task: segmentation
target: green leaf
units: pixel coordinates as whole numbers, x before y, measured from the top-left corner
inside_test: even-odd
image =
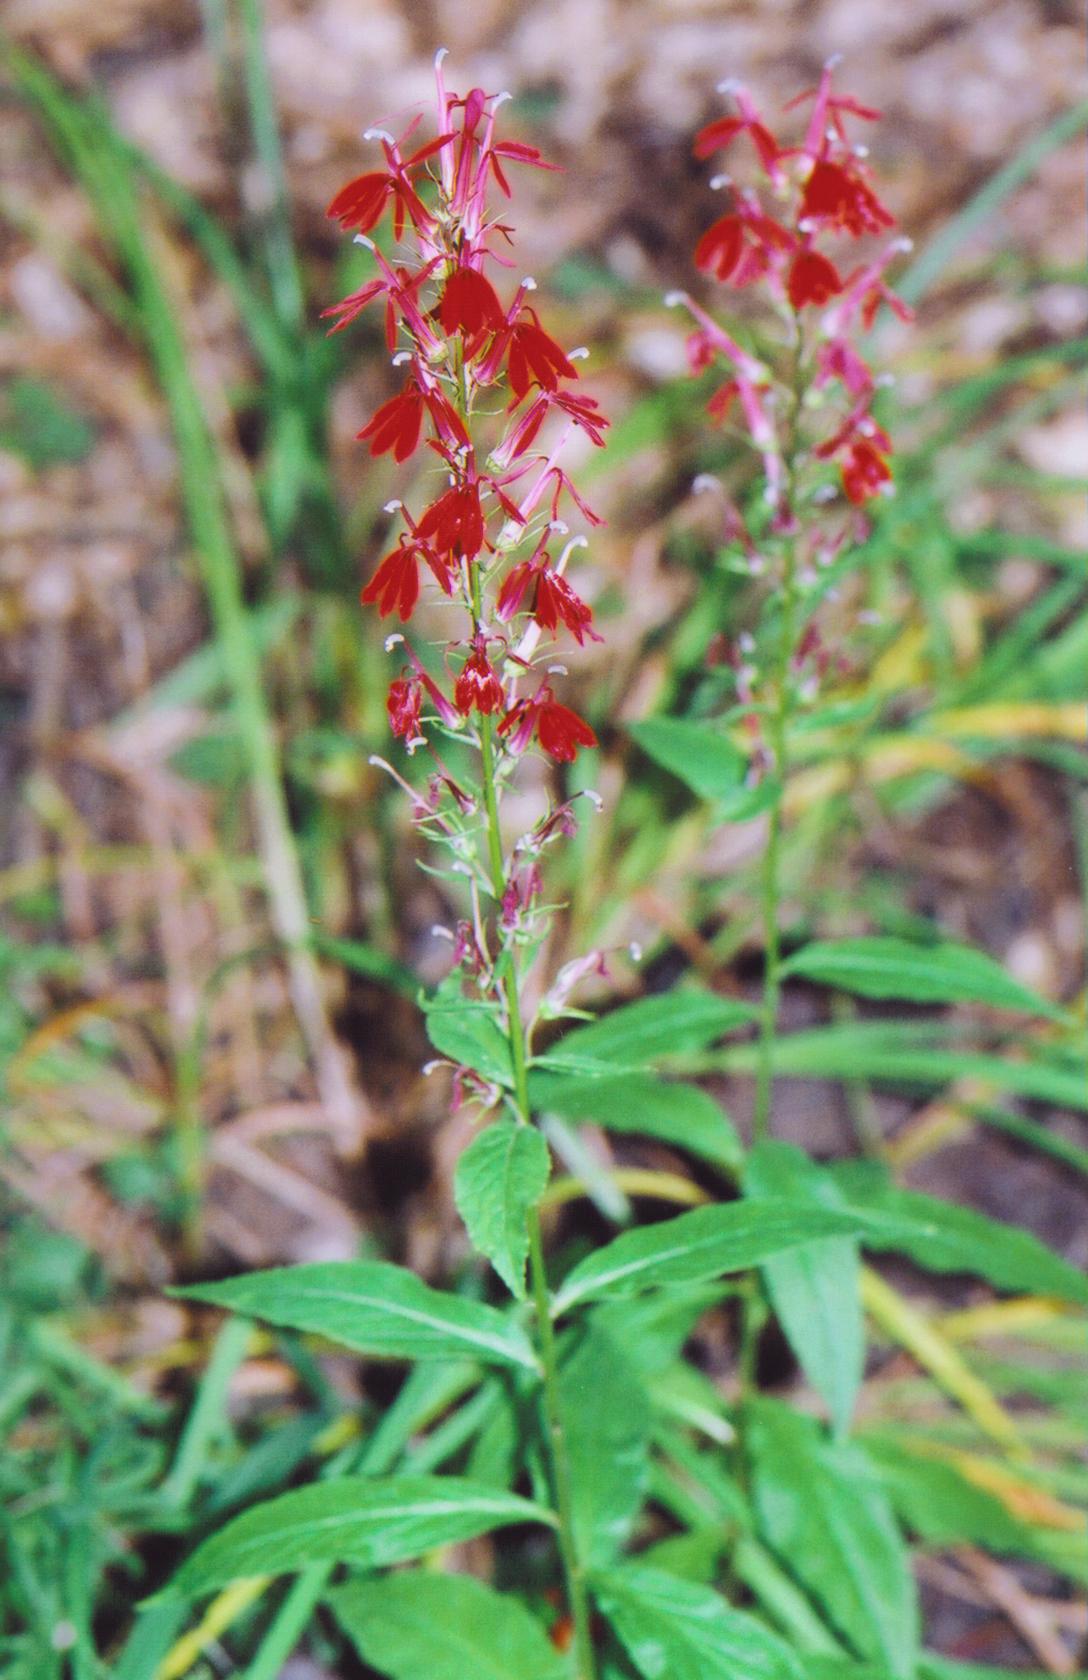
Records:
[[[51,385],[32,376],[18,376],[10,381],[0,396],[0,449],[21,456],[35,471],[59,464],[77,463],[89,455],[96,441],[96,428]]]
[[[317,1334],[364,1354],[398,1359],[471,1357],[488,1364],[513,1365],[536,1371],[538,1362],[524,1333],[492,1307],[430,1288],[409,1271],[383,1262],[321,1262],[269,1270],[171,1292],[183,1297],[209,1302],[247,1316]]]
[[[701,1050],[735,1028],[751,1021],[757,1012],[748,1004],[695,987],[684,987],[626,1004],[588,1025],[570,1032],[546,1056],[535,1059],[538,1066],[570,1073],[609,1074],[647,1069],[662,1058]]]
[[[1088,1086],[1082,1066],[1066,1065],[1042,1044],[1022,1041],[1018,1047],[1027,1056],[1007,1057],[964,1050],[941,1041],[945,1034],[941,1023],[921,1022],[858,1021],[792,1033],[776,1038],[771,1054],[776,1076],[855,1081],[861,1079],[912,1089],[929,1089],[961,1078],[979,1080],[1001,1090],[1080,1111],[1088,1111]],[[716,1054],[716,1065],[732,1071],[753,1072],[758,1064],[758,1047],[748,1043],[732,1044]]]
[[[1088,1278],[1023,1229],[988,1218],[977,1211],[896,1186],[879,1166],[866,1162],[851,1162],[835,1167],[833,1176],[843,1196],[843,1206],[865,1218],[863,1246],[901,1252],[929,1271],[977,1274],[1002,1290],[1050,1295],[1088,1308]]]
[[[648,1448],[651,1418],[649,1399],[639,1377],[616,1341],[597,1325],[590,1324],[565,1349],[560,1374],[560,1407],[571,1472],[577,1555],[592,1566],[610,1563],[628,1538],[643,1501],[648,1475]]]
[[[462,996],[460,972],[454,972],[445,979],[430,996],[421,1000],[430,1041],[439,1054],[459,1065],[470,1067],[488,1079],[508,1089],[513,1087],[513,1073],[509,1045],[490,1010]]]
[[[907,1000],[918,1003],[976,1002],[1061,1019],[1065,1012],[1013,978],[999,963],[982,951],[945,941],[928,945],[892,937],[875,937],[809,944],[783,964],[783,975],[797,975],[845,991],[870,998]]]
[[[1032,1555],[1032,1534],[1027,1525],[1017,1520],[996,1496],[967,1480],[951,1462],[907,1449],[889,1434],[863,1437],[858,1443],[872,1462],[903,1524],[925,1543],[942,1547],[967,1542],[1001,1553]]]
[[[587,1298],[633,1294],[662,1285],[696,1283],[761,1264],[775,1254],[827,1235],[857,1235],[860,1223],[850,1215],[782,1200],[736,1203],[699,1208],[671,1219],[626,1232],[579,1263],[564,1281],[554,1306],[558,1313]]]
[[[294,1571],[316,1563],[348,1562],[361,1567],[376,1568],[415,1558],[435,1547],[467,1540],[504,1526],[532,1522],[555,1525],[551,1512],[527,1500],[464,1479],[446,1476],[406,1475],[387,1478],[349,1477],[315,1483],[249,1509],[204,1542],[183,1565],[166,1591],[194,1596],[241,1578]]]
[[[663,1079],[650,1073],[626,1073],[596,1077],[565,1077],[535,1070],[530,1079],[530,1096],[535,1109],[573,1120],[591,1120],[610,1130],[656,1138],[679,1147],[732,1173],[739,1169],[743,1151],[734,1125],[715,1100],[698,1086]]]
[[[501,1120],[489,1126],[475,1138],[458,1160],[454,1180],[455,1201],[475,1248],[489,1259],[516,1297],[525,1297],[525,1269],[529,1245],[527,1216],[547,1186],[550,1169],[548,1146],[536,1128]]]
[[[854,1443],[828,1441],[814,1422],[780,1403],[761,1399],[746,1408],[744,1438],[751,1463],[755,1512],[763,1539],[811,1596],[823,1606],[831,1623],[862,1658],[883,1662],[896,1680],[906,1680],[915,1673],[918,1653],[919,1612],[908,1552],[885,1493],[867,1457]]]
[[[329,1595],[332,1608],[366,1664],[395,1680],[564,1680],[566,1666],[541,1627],[520,1601],[467,1575],[421,1573],[417,1571],[349,1585]]]
[[[826,1402],[837,1433],[847,1432],[862,1376],[864,1356],[864,1323],[860,1295],[860,1259],[857,1241],[849,1237],[827,1237],[771,1258],[761,1268],[775,1313],[807,1377]],[[783,1197],[841,1209],[842,1199],[836,1184],[793,1145],[769,1139],[751,1152],[744,1176],[744,1194],[750,1198]]]
[[[789,1647],[754,1617],[731,1607],[718,1593],[705,1586],[653,1568],[626,1567],[598,1577],[594,1584],[596,1600],[645,1680],[803,1680],[803,1669]]]
[[[674,775],[701,798],[714,801],[727,796],[740,786],[747,768],[747,760],[720,726],[673,718],[652,718],[633,725],[629,732],[640,748],[657,763]]]

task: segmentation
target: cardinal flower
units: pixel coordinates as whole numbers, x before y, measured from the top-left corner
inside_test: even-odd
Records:
[[[857,237],[894,225],[894,220],[858,172],[844,164],[824,159],[816,162],[806,183],[800,210],[801,221],[822,221]]]
[[[833,263],[822,254],[811,249],[799,252],[790,267],[788,282],[788,295],[795,310],[811,304],[822,306],[842,290],[842,281]]]
[[[424,407],[424,398],[420,387],[413,381],[409,381],[401,392],[384,404],[357,435],[358,440],[369,440],[371,455],[375,457],[391,450],[398,464],[408,458],[418,446]]]
[[[404,622],[410,618],[420,594],[419,563],[422,558],[447,596],[452,593],[452,580],[449,568],[441,557],[435,554],[426,543],[405,535],[401,537],[399,545],[383,559],[370,582],[363,591],[361,598],[364,604],[378,603],[379,616],[384,618],[396,610]]]
[[[573,763],[579,748],[597,745],[597,739],[591,728],[575,713],[555,700],[551,686],[545,682],[531,698],[524,698],[515,704],[499,724],[498,731],[501,736],[509,736],[511,749],[516,752],[522,752],[534,734],[543,750],[560,762]]]
[[[487,657],[485,637],[479,635],[455,682],[454,699],[458,710],[466,715],[472,710],[488,715],[501,709],[504,703],[504,694],[498,675]]]
[[[483,546],[485,527],[478,482],[469,481],[452,486],[421,515],[418,528],[420,536],[433,542],[439,553],[457,558],[475,559]]]
[[[491,284],[482,273],[470,267],[458,267],[450,274],[443,289],[438,314],[443,331],[447,336],[459,331],[466,339],[474,339],[486,332],[497,331],[503,324],[503,308]]]

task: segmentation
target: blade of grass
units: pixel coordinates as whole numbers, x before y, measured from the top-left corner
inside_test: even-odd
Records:
[[[1019,152],[994,174],[958,215],[945,224],[897,284],[897,292],[909,304],[917,304],[941,276],[964,244],[993,217],[1008,196],[1033,175],[1050,154],[1077,136],[1088,124],[1088,103],[1087,99],[1065,111],[1049,126],[1029,139]]]
[[[198,393],[190,377],[177,300],[169,292],[145,230],[134,171],[105,114],[92,104],[73,99],[35,59],[5,45],[2,52],[19,89],[40,115],[61,152],[87,191],[104,233],[127,272],[139,307],[146,343],[168,405],[179,454],[183,500],[218,643],[229,678],[236,717],[246,753],[267,890],[276,930],[287,949],[292,999],[334,1133],[345,1152],[359,1147],[366,1113],[326,1019],[319,972],[309,946],[309,914],[281,776],[279,753],[243,592],[241,568],[225,508],[216,453]]]

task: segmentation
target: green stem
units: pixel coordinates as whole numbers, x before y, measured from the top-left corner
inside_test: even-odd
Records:
[[[779,921],[781,887],[782,807],[787,769],[786,728],[788,709],[789,666],[794,645],[795,551],[792,542],[787,549],[780,642],[775,675],[775,706],[769,732],[775,776],[780,788],[771,812],[761,874],[760,899],[765,955],[756,1094],[753,1118],[753,1142],[757,1144],[769,1134],[773,1071],[773,1050],[781,991],[781,947]]]
[[[558,1543],[573,1626],[577,1680],[595,1680],[596,1669],[585,1568],[578,1555],[574,1529],[573,1486],[562,1415],[557,1344],[552,1318],[538,1205],[528,1212],[529,1262],[543,1380],[543,1402],[558,1524]],[[503,980],[508,1035],[514,1076],[514,1104],[519,1125],[531,1125],[526,1034],[521,1009],[518,977],[513,948],[508,948]],[[506,884],[497,796],[492,717],[480,717],[481,760],[489,863],[493,896],[500,903]]]
[[[756,1089],[753,1117],[753,1144],[758,1144],[769,1135],[773,1081],[773,1053],[781,990],[781,947],[779,921],[781,893],[782,812],[788,769],[787,731],[791,707],[790,666],[796,649],[798,593],[796,540],[789,536],[784,542],[780,625],[772,680],[774,703],[769,725],[769,741],[778,791],[770,816],[768,836],[761,872],[760,898],[765,957]],[[799,318],[793,313],[794,350],[791,383],[791,404],[787,418],[783,454],[785,504],[793,505],[798,444],[798,421],[802,397],[803,343]]]

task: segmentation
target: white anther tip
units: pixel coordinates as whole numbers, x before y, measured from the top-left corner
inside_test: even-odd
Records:
[[[374,242],[368,237],[362,233],[358,233],[353,236],[353,243],[372,251],[376,249]]]
[[[386,637],[383,645],[385,653],[391,653],[396,646],[405,644],[405,639],[402,633],[394,632]]]
[[[825,71],[831,71],[838,67],[843,61],[844,55],[840,52],[832,54],[825,62],[824,67]]]
[[[537,288],[537,283],[534,277],[530,276],[525,276],[521,283],[522,288],[527,291],[535,291]]]
[[[731,186],[732,182],[731,176],[726,173],[719,173],[710,178],[709,185],[710,189],[715,191],[722,190]]]
[[[391,145],[395,144],[394,138],[388,131],[378,127],[372,127],[364,131],[363,135],[363,139],[367,141],[378,139],[386,141]]]
[[[717,84],[717,91],[724,95],[729,95],[738,91],[742,85],[737,78],[730,77],[723,80]]]
[[[590,354],[589,348],[585,346],[579,346],[568,352],[568,360],[588,359]]]
[[[670,291],[664,295],[663,300],[665,307],[672,308],[685,304],[687,301],[687,294],[682,291]]]
[[[383,505],[383,511],[390,514],[400,511],[403,505],[399,499],[395,499]]]
[[[700,473],[693,479],[691,487],[692,494],[699,494],[710,491],[719,492],[723,489],[720,482],[714,475],[707,473]]]
[[[636,963],[642,961],[643,953],[641,945],[635,941],[631,941],[628,947],[628,950],[631,960]]]
[[[436,51],[434,59],[434,68],[438,70],[449,53],[448,47],[442,46]]]

